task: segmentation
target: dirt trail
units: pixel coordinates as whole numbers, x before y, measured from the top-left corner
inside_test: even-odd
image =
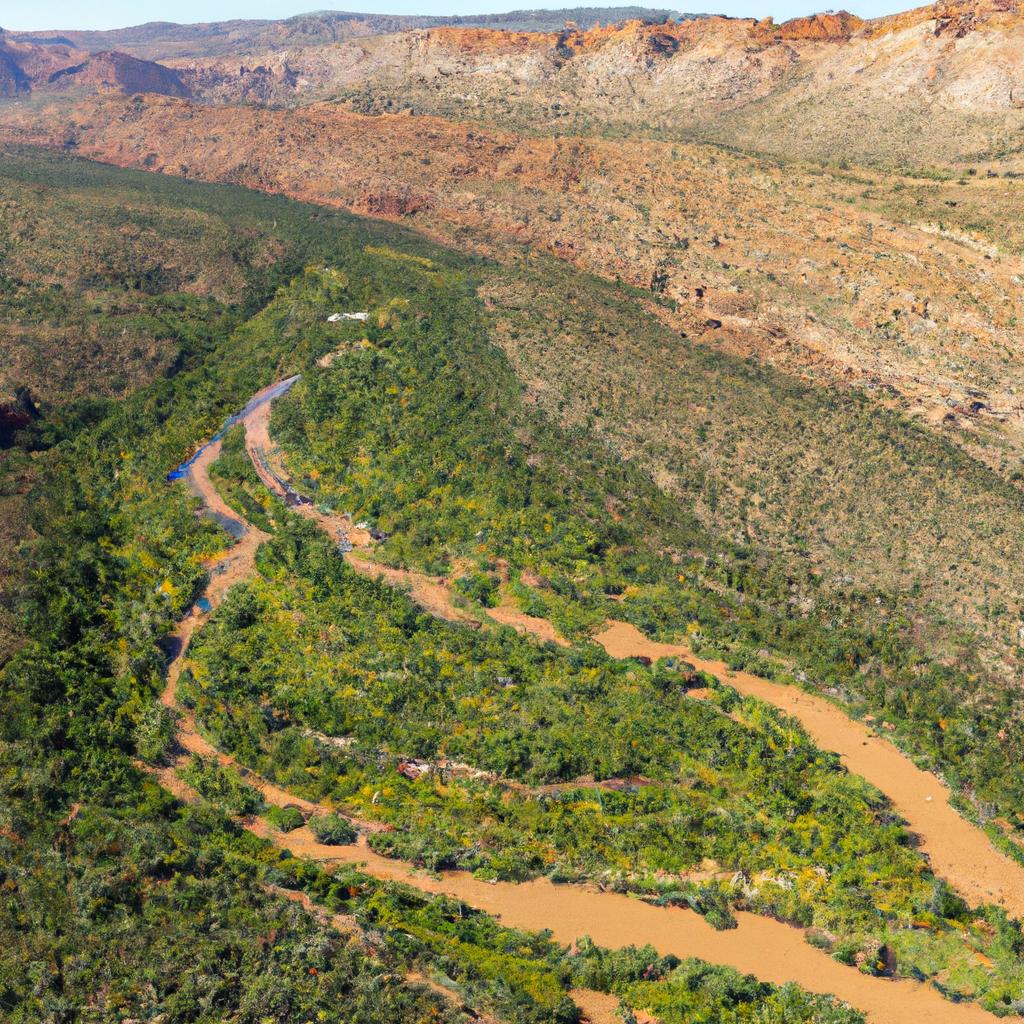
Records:
[[[329,869],[336,864],[353,862],[350,853],[352,847],[325,846],[316,842],[310,830],[305,827],[285,833],[272,828],[261,818],[242,818],[237,820],[246,830],[279,848],[327,865]],[[353,915],[344,913],[334,913],[314,901],[303,891],[268,885],[263,887],[267,892],[298,904],[315,918],[340,933],[358,941],[366,941],[366,934]],[[574,988],[567,994],[582,1012],[584,1024],[622,1024],[622,1017],[617,1015],[618,1000],[615,996],[589,988]],[[156,778],[165,789],[184,804],[200,804],[204,799],[178,774],[175,765],[157,768],[139,762],[138,767]],[[498,1024],[497,1019],[487,1014],[482,1014],[465,1005],[459,994],[417,971],[410,971],[402,976],[409,984],[424,985],[483,1024]],[[653,1024],[654,1018],[640,1012],[637,1016],[638,1024]],[[305,856],[304,850],[321,850],[322,856]],[[345,851],[340,856],[332,856],[331,851]],[[414,886],[423,892],[423,887],[414,882]],[[366,858],[355,858],[355,862],[360,863]]]
[[[279,450],[270,437],[269,426],[271,402],[267,401],[244,416],[241,421],[245,427],[245,446],[254,468],[261,481],[268,490],[284,501],[287,497],[284,485],[287,480],[286,472],[281,460]],[[347,539],[354,547],[365,547],[373,544],[368,530],[356,528],[347,516],[323,513],[312,504],[291,505],[292,510],[316,523],[337,543]]]
[[[358,573],[368,578],[381,578],[391,586],[407,589],[415,602],[435,617],[480,627],[484,624],[479,617],[455,604],[451,585],[447,579],[410,570],[383,565],[355,552],[348,552],[346,562]],[[271,403],[267,401],[244,417],[247,453],[260,479],[271,492],[283,500],[286,495],[282,482],[287,482],[287,474],[278,449],[269,434]],[[500,606],[486,610],[487,617],[496,622],[561,646],[570,646],[549,621],[520,611],[509,594],[503,593]],[[355,548],[370,548],[374,541],[367,530],[356,528],[348,517],[322,512],[313,504],[293,505],[294,511],[320,526],[337,543],[347,540]]]
[[[510,594],[503,593],[501,603],[496,607],[487,610],[489,617],[499,623],[513,628],[521,633],[533,635],[542,641],[551,642],[564,647],[570,646],[549,621],[539,617],[529,615],[518,608]]]
[[[380,856],[369,849],[363,836],[355,846],[333,846],[319,843],[307,827],[281,834],[260,817],[241,822],[247,830],[296,856],[330,867],[340,864],[356,864],[376,878],[408,884],[426,893],[450,895],[499,918],[506,926],[530,930],[550,929],[555,940],[568,946],[585,935],[610,948],[651,943],[661,953],[722,963],[780,985],[793,980],[810,991],[837,996],[868,1013],[873,1024],[916,1024],[921,1021],[955,1024],[993,1024],[995,1018],[974,1004],[953,1004],[931,986],[909,981],[891,981],[867,976],[840,964],[805,943],[802,930],[757,915],[738,913],[738,928],[718,933],[693,911],[656,907],[622,895],[540,880],[524,883],[486,883],[463,872],[445,872],[438,876],[420,873],[404,862]],[[594,1024],[611,1024],[617,1000],[588,990],[570,993]],[[196,801],[196,794],[169,768],[156,773],[162,784],[182,800]],[[306,896],[290,896],[307,906]],[[349,931],[348,918],[338,923]]]
[[[615,996],[591,990],[583,990],[573,989],[569,994],[580,1010],[589,1024],[623,1024],[623,1018],[618,1012],[620,1002]],[[647,1024],[654,1019],[644,1014],[644,1020],[637,1016],[638,1024]]]
[[[737,929],[717,932],[693,911],[656,907],[625,896],[574,886],[558,886],[545,879],[520,884],[483,882],[461,871],[426,877],[406,863],[374,854],[361,836],[358,847],[320,845],[306,826],[283,836],[258,818],[245,827],[295,854],[324,863],[361,863],[373,876],[410,883],[425,892],[446,893],[499,917],[507,925],[531,930],[550,929],[558,942],[569,943],[585,935],[608,947],[651,943],[663,954],[699,957],[780,984],[793,981],[813,992],[835,995],[867,1013],[873,1023],[914,1024],[922,1020],[956,1024],[991,1024],[994,1018],[975,1004],[949,1002],[932,986],[906,980],[892,981],[868,976],[842,965],[806,943],[803,931],[765,917],[739,912]],[[921,834],[937,872],[977,899],[999,899],[1014,913],[1022,904],[1024,870],[1001,857],[982,834],[947,806],[948,793],[933,776],[916,768],[896,749],[822,699],[742,673],[730,673],[724,664],[698,659],[684,646],[653,643],[627,623],[613,623],[595,639],[614,657],[677,655],[798,717],[818,743],[843,755],[849,767],[885,791],[913,828]],[[255,551],[265,536],[245,522],[239,542],[221,562],[230,568],[213,576],[206,597],[215,608],[232,582],[253,572]],[[203,453],[189,472],[189,482],[217,517],[239,522],[210,484],[207,470],[220,451],[216,444]],[[168,671],[163,703],[176,706],[176,685],[190,637],[208,615],[194,612],[183,621],[175,635],[179,645]],[[274,805],[296,804],[308,811],[329,811],[258,779],[264,799]],[[199,736],[191,718],[184,718],[181,737],[184,748],[231,763]],[[360,569],[396,582],[407,582],[409,574],[360,559]],[[453,616],[450,591],[437,582],[430,594],[449,619]],[[177,795],[187,798],[189,789],[167,768],[159,776]],[[331,520],[310,506],[301,506],[316,521]],[[255,410],[265,431],[268,402]],[[250,411],[243,420],[248,428],[254,417]],[[342,524],[335,519],[330,528],[340,531]]]
[[[722,679],[742,693],[762,699],[798,719],[818,746],[839,753],[848,770],[868,780],[886,795],[919,839],[935,873],[948,881],[973,903],[998,903],[1014,916],[1024,915],[1024,868],[996,850],[985,833],[967,821],[948,803],[951,793],[935,775],[917,767],[889,741],[873,733],[869,727],[847,716],[837,705],[792,686],[774,683],[747,673],[731,671],[724,662],[702,659],[685,646],[652,642],[630,623],[614,622],[594,638],[612,657],[645,656],[652,658],[680,656],[698,668]]]
[[[436,617],[477,627],[481,626],[481,621],[469,611],[454,604],[451,590],[442,579],[413,571],[385,566],[364,557],[350,553],[346,560],[351,567],[362,575],[372,579],[379,578],[393,587],[408,590],[412,599],[425,610]]]
[[[615,996],[607,993],[586,989],[573,989],[568,993],[583,1014],[583,1019],[590,1024],[623,1024],[623,1016],[618,1012],[621,1001]],[[640,1009],[634,1009],[633,1016],[638,1024],[661,1024],[660,1019]]]

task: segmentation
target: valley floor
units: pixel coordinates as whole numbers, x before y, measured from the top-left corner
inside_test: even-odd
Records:
[[[716,931],[696,913],[676,908],[656,907],[623,895],[541,879],[523,883],[487,882],[457,870],[428,875],[399,860],[378,855],[366,845],[365,834],[354,847],[320,844],[307,826],[283,835],[260,818],[245,820],[245,827],[295,855],[326,865],[358,864],[378,878],[405,882],[427,893],[444,893],[500,917],[504,925],[531,930],[550,929],[556,940],[570,945],[585,935],[610,948],[650,944],[663,954],[700,958],[729,966],[774,983],[796,982],[809,991],[836,995],[878,1022],[909,1024],[922,1020],[966,1024],[994,1019],[977,1004],[949,1002],[932,985],[870,976],[844,966],[809,945],[802,930],[762,916],[739,912],[737,929]],[[701,670],[719,676],[741,692],[769,702],[800,721],[819,745],[842,754],[845,764],[885,793],[919,839],[937,874],[950,881],[971,903],[996,902],[1015,916],[1024,912],[1024,868],[996,851],[982,831],[958,815],[948,803],[949,792],[935,776],[918,768],[890,743],[822,698],[696,657],[687,646],[652,642],[632,625],[613,621],[593,638],[614,658],[683,657]],[[269,536],[245,521],[223,500],[207,473],[221,451],[216,440],[187,469],[186,478],[210,515],[237,528],[238,543],[212,566],[202,611],[195,605],[174,634],[175,655],[169,665],[163,703],[177,708],[176,683],[187,661],[189,641],[222,601],[230,587],[254,574],[257,548]],[[414,572],[381,566],[366,556],[347,557],[355,571],[408,589],[431,613],[457,622],[474,618],[456,604],[446,583]],[[257,472],[268,488],[284,498],[281,477],[268,469],[274,457],[268,430],[270,401],[283,391],[280,383],[259,392],[238,419],[247,430],[247,449]],[[248,772],[243,773],[269,805],[298,807],[307,815],[332,813],[330,808],[296,796]],[[192,753],[234,764],[202,737],[191,714],[183,713],[179,723],[180,768]],[[301,503],[295,510],[318,524],[337,542],[355,531],[350,520]],[[520,614],[510,623],[547,641],[558,637],[546,620]],[[161,782],[181,799],[195,799],[195,794],[172,767],[159,770]],[[381,829],[377,822],[353,821],[363,832]],[[511,621],[499,608],[493,618],[498,623]]]

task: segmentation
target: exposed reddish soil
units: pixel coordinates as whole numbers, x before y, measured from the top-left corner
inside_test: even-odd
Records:
[[[361,556],[350,554],[347,561],[356,571],[367,577],[380,579],[392,586],[408,591],[412,599],[432,615],[450,621],[479,626],[481,622],[473,613],[454,604],[452,591],[448,581],[441,577],[432,577],[415,571],[387,566]]]
[[[91,53],[61,44],[44,46],[9,39],[0,31],[0,96],[34,92],[57,92],[72,88],[84,92],[135,94],[140,93],[155,93],[183,98],[191,94],[177,70],[115,50]]]
[[[281,481],[287,480],[287,473],[277,446],[272,440],[269,433],[269,423],[271,407],[269,402],[260,406],[245,418],[246,437],[245,444],[255,471],[269,491],[283,500],[286,496]],[[304,504],[293,507],[293,511],[318,524],[337,544],[347,539],[354,547],[367,547],[373,543],[368,530],[356,528],[348,517],[323,513],[314,506]]]
[[[1024,259],[928,221],[910,225],[858,209],[856,201],[871,184],[678,144],[636,140],[537,138],[430,117],[361,116],[327,104],[292,111],[202,106],[159,97],[127,101],[109,97],[80,104],[0,108],[0,138],[57,145],[109,162],[193,178],[227,181],[376,216],[405,220],[442,241],[508,258],[520,244],[536,247],[590,271],[646,289],[663,274],[663,295],[679,304],[674,311],[656,305],[651,311],[678,329],[711,345],[810,375],[823,383],[889,388],[928,410],[967,406],[982,394],[982,417],[1024,446],[1024,421],[1018,396],[1024,388],[1024,363],[1016,346],[1017,297]],[[881,191],[903,184],[879,179]]]
[[[838,706],[793,687],[777,684],[743,672],[731,672],[724,663],[699,658],[687,646],[650,641],[631,624],[612,621],[595,639],[612,657],[682,657],[699,669],[724,679],[741,692],[760,698],[798,719],[819,746],[840,753],[847,767],[886,794],[920,841],[936,872],[974,903],[996,902],[1016,917],[1024,914],[1024,868],[997,851],[983,832],[960,816],[949,804],[950,791],[933,774],[920,769],[887,740],[875,735],[867,726],[849,718]],[[359,572],[410,590],[411,597],[430,613],[449,620],[479,622],[453,603],[451,588],[445,580],[390,567],[350,554],[347,560]],[[233,551],[232,569],[213,578],[208,596],[212,603],[219,602],[231,581],[251,575],[256,546],[266,537],[251,527]],[[195,464],[190,479],[211,510],[234,517],[210,483],[207,471],[220,446],[211,446]],[[267,400],[246,416],[247,442],[267,452],[272,447],[267,427],[270,404]],[[561,640],[548,622],[506,608],[504,617],[522,631],[532,633],[542,640]],[[334,535],[342,535],[349,525],[347,520],[323,514],[311,505],[299,509]],[[165,701],[174,704],[174,687],[181,665],[170,665]],[[178,632],[185,644],[202,617],[188,617]],[[274,488],[280,489],[276,479],[267,477]],[[254,431],[253,440],[247,439],[250,424]]]
[[[623,1018],[619,1011],[620,1004],[618,999],[612,995],[591,990],[577,990],[571,990],[570,995],[584,1016],[584,1020],[592,1024],[622,1024]]]
[[[408,590],[413,600],[431,614],[447,620],[479,625],[479,620],[469,612],[454,605],[450,588],[446,580],[410,570],[386,566],[353,551],[346,555],[346,563],[361,575],[380,579],[394,587]],[[277,448],[269,434],[270,403],[261,406],[246,418],[246,447],[254,467],[264,485],[281,499],[286,495],[280,481],[288,478]],[[356,548],[369,548],[373,542],[367,530],[357,528],[348,517],[338,514],[326,513],[309,503],[293,506],[293,511],[318,525],[338,544],[346,540]]]

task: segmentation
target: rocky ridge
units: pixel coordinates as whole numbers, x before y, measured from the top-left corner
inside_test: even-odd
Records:
[[[215,102],[260,102],[291,106],[337,99],[366,114],[402,110],[497,123],[521,130],[568,133],[666,134],[792,156],[919,166],[1019,152],[1019,134],[1024,125],[1024,20],[1017,0],[955,0],[868,22],[846,13],[817,15],[784,23],[717,17],[654,24],[643,22],[544,33],[445,27],[353,38],[328,46],[285,46],[259,53],[176,60],[175,66],[200,98]]]
[[[455,26],[541,32],[561,29],[567,20],[585,29],[599,24],[620,23],[631,20],[661,22],[670,17],[681,18],[692,17],[668,9],[633,6],[613,7],[586,7],[545,10],[519,10],[502,14],[451,16],[420,16],[352,13],[333,11],[312,12],[281,20],[243,19],[210,23],[184,24],[153,22],[122,29],[99,31],[32,32],[10,33],[17,39],[33,43],[68,45],[92,52],[118,49],[144,59],[215,57],[226,54],[244,55],[297,47],[332,45],[348,39],[442,26]]]
[[[365,114],[406,111],[502,126],[521,132],[566,135],[625,135],[705,141],[793,158],[924,168],[989,159],[1021,159],[1024,118],[1024,21],[1019,0],[945,0],[883,19],[864,20],[845,12],[820,14],[784,22],[718,17],[651,20],[651,11],[631,20],[597,24],[593,12],[556,30],[526,31],[511,17],[503,29],[465,23],[427,26],[411,21],[321,15],[275,23],[249,22],[209,26],[146,26],[113,34],[7,34],[0,38],[0,89],[7,95],[65,87],[192,96],[207,103],[298,107],[328,100]],[[134,58],[108,48],[114,38],[137,48]],[[137,54],[166,51],[166,66],[141,60]],[[197,37],[210,44],[191,48]]]
[[[84,93],[154,93],[182,98],[190,96],[191,92],[179,72],[154,62],[143,60],[126,53],[111,50],[92,53],[66,45],[43,45],[21,42],[0,32],[0,97],[16,97],[23,94],[72,90]]]
[[[678,144],[642,140],[542,139],[429,117],[359,115],[327,104],[287,112],[249,107],[213,107],[171,99],[134,97],[10,111],[2,135],[11,141],[49,144],[117,164],[188,177],[240,184],[413,224],[441,239],[500,255],[527,244],[610,279],[622,279],[659,297],[656,313],[684,333],[731,352],[749,355],[826,383],[842,382],[890,392],[931,422],[961,427],[971,438],[996,429],[1024,452],[1024,421],[1017,396],[1024,390],[1024,363],[1016,343],[1016,324],[1024,312],[1024,261],[1012,251],[1023,240],[1007,235],[1004,248],[934,221],[974,194],[1013,208],[1019,186],[1016,179],[982,177],[972,185],[933,186],[931,210],[917,212],[910,223],[884,212],[908,185],[902,177],[837,175]]]

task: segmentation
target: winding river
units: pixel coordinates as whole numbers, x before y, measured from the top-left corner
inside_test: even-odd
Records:
[[[373,876],[405,882],[425,892],[449,894],[500,918],[505,925],[532,930],[550,929],[556,940],[567,944],[585,935],[608,947],[651,944],[662,954],[702,958],[780,984],[792,981],[813,992],[834,995],[866,1013],[872,1023],[991,1024],[996,1018],[975,1004],[949,1002],[930,984],[873,977],[843,965],[807,943],[802,930],[765,917],[740,912],[736,929],[716,932],[697,913],[677,908],[661,908],[624,896],[575,885],[557,885],[543,879],[521,884],[483,882],[462,871],[429,876],[400,861],[382,857],[368,848],[364,835],[355,847],[319,845],[307,827],[282,835],[257,818],[245,827],[295,854],[324,863],[360,863]],[[1024,869],[995,850],[983,833],[957,814],[948,804],[949,792],[936,777],[918,768],[895,747],[824,699],[747,674],[730,672],[722,663],[700,659],[684,646],[654,643],[629,624],[612,622],[595,638],[613,657],[682,655],[686,660],[797,718],[820,746],[838,752],[850,770],[863,776],[885,793],[921,840],[935,870],[974,902],[1000,902],[1012,915],[1024,913]],[[237,541],[224,557],[214,560],[203,606],[196,606],[176,629],[163,702],[176,707],[176,687],[190,638],[222,600],[230,586],[254,573],[256,548],[268,537],[232,511],[213,487],[207,471],[220,452],[219,434],[171,476],[186,481],[211,515],[228,528]],[[296,382],[294,377],[263,389],[230,423],[244,423],[252,462],[264,483],[280,495],[280,477],[268,468],[272,449],[267,428],[271,401]],[[467,613],[454,607],[443,581],[397,570],[383,570],[370,560],[348,556],[357,571],[411,587],[413,597],[445,618],[467,618]],[[179,737],[184,750],[231,761],[202,738],[189,715],[184,714]],[[329,811],[249,775],[269,804],[296,804],[309,811]],[[339,517],[325,515],[309,504],[294,510],[316,521],[337,540],[351,533],[351,525]],[[171,768],[160,772],[162,782],[184,799],[193,796]],[[532,630],[551,640],[550,624]],[[514,623],[530,631],[529,618]]]

